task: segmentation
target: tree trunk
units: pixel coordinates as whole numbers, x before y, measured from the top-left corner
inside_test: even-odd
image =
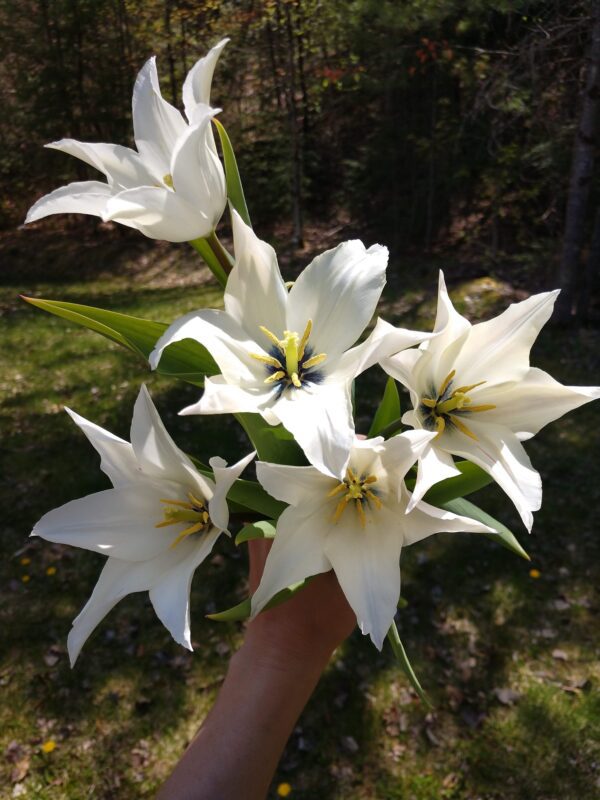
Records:
[[[581,251],[584,237],[586,214],[590,185],[593,177],[594,151],[598,130],[598,110],[600,95],[600,0],[595,0],[592,4],[593,22],[590,54],[580,119],[575,140],[565,222],[565,230],[559,276],[559,284],[562,290],[557,303],[555,321],[560,324],[567,324],[573,321],[573,308],[576,297],[577,285],[580,280],[579,274]]]
[[[592,238],[587,260],[577,307],[578,313],[578,320],[583,323],[588,323],[590,315],[590,299],[595,296],[600,288],[600,207],[596,212]]]

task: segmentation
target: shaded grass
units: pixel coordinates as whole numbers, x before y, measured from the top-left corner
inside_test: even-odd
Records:
[[[600,777],[597,596],[600,575],[596,509],[600,498],[598,412],[588,406],[544,431],[527,447],[544,478],[545,500],[530,539],[523,533],[508,501],[495,487],[480,492],[476,501],[513,528],[534,559],[529,565],[489,541],[466,535],[441,535],[403,553],[403,594],[410,604],[400,615],[401,636],[436,708],[428,714],[407,687],[387,650],[379,654],[356,632],[337,653],[288,745],[276,779],[291,782],[296,798],[392,798],[481,800],[591,800],[597,796]],[[6,284],[0,293],[4,347],[0,353],[2,448],[0,463],[4,558],[0,567],[0,747],[7,757],[0,769],[0,797],[11,797],[19,785],[27,798],[150,798],[207,712],[242,630],[207,622],[202,614],[235,602],[244,591],[245,558],[222,537],[213,557],[197,573],[192,590],[193,631],[198,647],[193,656],[175,645],[153,615],[145,596],[123,600],[91,637],[75,670],[69,670],[64,645],[71,621],[89,595],[102,565],[97,555],[26,538],[39,515],[62,502],[107,487],[92,450],[61,409],[64,404],[126,438],[139,383],[146,380],[174,439],[203,459],[215,453],[231,459],[248,449],[243,433],[222,418],[179,418],[175,412],[198,396],[198,389],[160,379],[118,346],[17,302],[16,289]],[[215,305],[215,290],[203,285],[149,287],[107,274],[98,280],[28,285],[27,292],[168,321],[200,305]],[[591,383],[598,374],[598,332],[565,335],[549,329],[536,347],[535,362],[566,383]],[[430,325],[434,306],[434,265],[418,264],[402,284],[391,285],[384,301],[386,316],[407,326]],[[466,314],[490,316],[515,298],[510,284],[487,277],[455,283],[455,298]],[[358,390],[358,427],[366,429],[374,397],[385,378],[372,369]],[[47,756],[39,747],[50,738],[58,744]],[[529,576],[531,565],[542,573],[537,580]]]

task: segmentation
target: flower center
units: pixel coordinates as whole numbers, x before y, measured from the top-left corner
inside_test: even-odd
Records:
[[[174,185],[172,176],[169,172],[167,174],[163,176],[163,183],[169,188],[174,189]]]
[[[327,357],[324,353],[313,355],[312,349],[308,344],[309,339],[312,328],[312,320],[308,320],[305,330],[301,337],[297,332],[285,330],[282,339],[278,339],[276,335],[264,326],[259,326],[261,331],[270,341],[272,345],[268,355],[250,353],[252,357],[264,363],[268,374],[263,383],[279,385],[281,391],[292,385],[297,388],[301,388],[305,383],[319,383],[322,379],[322,374],[315,368],[325,361]]]
[[[456,370],[452,370],[443,381],[437,394],[434,389],[429,393],[434,396],[421,396],[419,409],[423,419],[424,427],[430,430],[436,430],[439,436],[443,433],[447,425],[453,426],[472,439],[477,440],[477,436],[473,432],[465,423],[463,417],[469,414],[486,411],[497,407],[493,404],[473,405],[468,393],[478,386],[483,385],[487,381],[481,381],[471,385],[452,388]]]
[[[379,510],[382,506],[381,501],[374,490],[373,485],[379,479],[374,475],[356,475],[349,466],[345,478],[333,490],[329,492],[328,497],[334,497],[341,494],[343,495],[339,501],[332,518],[332,522],[338,522],[347,506],[353,503],[362,527],[366,527],[366,518],[364,505],[373,506]]]
[[[188,491],[189,502],[161,498],[160,502],[165,504],[163,511],[164,519],[155,525],[156,529],[173,525],[193,523],[179,533],[171,545],[171,549],[190,535],[207,530],[211,525],[210,518],[204,502]]]

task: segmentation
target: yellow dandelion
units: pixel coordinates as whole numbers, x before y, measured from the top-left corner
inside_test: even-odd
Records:
[[[30,576],[27,574],[23,574],[25,575],[22,575],[21,579],[23,583],[28,583],[30,580]]]
[[[31,559],[28,557],[22,557],[20,560],[20,564],[24,566],[28,565],[31,563]]]
[[[46,575],[51,576],[55,574],[56,574],[57,570],[55,566],[49,566],[46,570]]]
[[[47,740],[41,745],[41,749],[43,753],[48,754],[52,752],[53,752],[56,747],[57,746],[55,741],[53,740]]]
[[[278,797],[287,797],[291,794],[292,790],[292,786],[288,783],[283,782],[279,784],[277,788],[277,793]]]
[[[529,576],[534,579],[536,579],[540,578],[541,574],[542,573],[538,570],[534,568],[532,568],[529,572]]]

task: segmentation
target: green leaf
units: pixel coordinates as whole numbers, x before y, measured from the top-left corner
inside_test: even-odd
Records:
[[[286,504],[272,497],[265,491],[261,485],[254,481],[250,481],[242,479],[238,479],[234,483],[227,496],[228,500],[233,502],[244,508],[262,514],[276,521],[286,507]]]
[[[225,287],[227,282],[227,276],[215,253],[206,238],[198,238],[189,242],[192,247],[199,253],[209,268],[213,273],[222,287]]]
[[[520,544],[514,535],[507,527],[497,520],[469,501],[463,498],[457,498],[450,501],[443,503],[440,507],[453,513],[474,519],[494,529],[497,533],[485,533],[481,534],[501,544],[519,556],[529,561],[531,560],[529,556]]]
[[[270,425],[258,414],[242,413],[234,415],[242,426],[256,450],[260,460],[274,463],[298,466],[306,465],[308,463],[301,449],[295,441],[292,435],[281,425],[274,426]]]
[[[130,350],[147,361],[149,355],[158,339],[167,328],[167,324],[143,319],[90,306],[66,302],[24,297],[25,301],[43,310],[94,331]],[[157,372],[202,386],[205,375],[216,375],[220,370],[211,355],[201,344],[190,339],[187,339],[172,345],[165,349]]]
[[[456,468],[463,474],[442,481],[432,487],[424,496],[424,501],[434,506],[438,506],[455,499],[472,493],[492,483],[493,479],[486,471],[469,461],[460,461],[455,463]]]
[[[391,645],[393,652],[410,683],[424,704],[432,708],[432,706],[425,693],[411,665],[403,645],[399,636],[395,621],[393,621],[387,635],[387,638]]]
[[[219,134],[222,150],[225,169],[228,197],[234,209],[238,212],[245,223],[251,227],[251,223],[235,155],[230,139],[225,128],[218,119],[213,118],[213,122]]]
[[[258,539],[274,539],[276,531],[273,521],[263,520],[245,525],[237,535],[234,544],[239,545],[245,542]]]
[[[394,379],[389,377],[387,381],[382,399],[377,409],[368,433],[368,438],[378,436],[382,430],[398,419],[401,415],[400,399],[396,383]]]
[[[246,598],[244,601],[224,611],[206,615],[210,619],[216,621],[223,622],[242,621],[250,617],[251,609],[251,598]],[[267,610],[275,607],[290,599],[313,580],[311,576],[278,592],[266,605],[263,610]]]

